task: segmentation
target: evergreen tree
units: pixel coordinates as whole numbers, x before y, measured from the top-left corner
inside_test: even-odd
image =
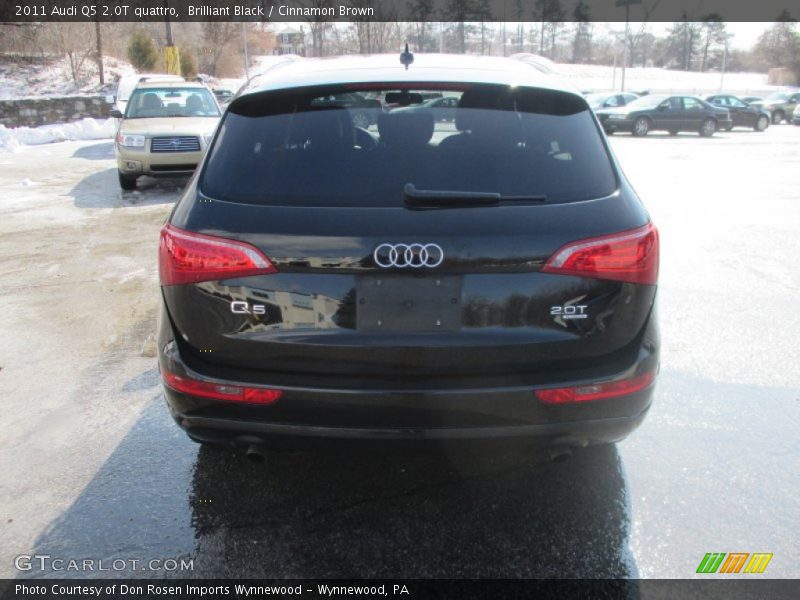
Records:
[[[159,56],[158,52],[151,38],[143,30],[137,30],[132,34],[127,50],[127,55],[130,62],[137,71],[142,72],[152,71],[158,62]]]
[[[181,70],[181,75],[185,78],[191,78],[197,74],[197,65],[193,55],[186,47],[179,47],[179,55]]]

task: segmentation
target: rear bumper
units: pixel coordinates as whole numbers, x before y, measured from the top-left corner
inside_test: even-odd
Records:
[[[528,384],[520,377],[508,377],[505,384],[496,378],[444,385],[435,381],[417,380],[411,388],[407,382],[393,382],[384,378],[360,381],[312,378],[287,380],[279,376],[260,378],[257,385],[281,390],[284,394],[276,404],[262,406],[198,398],[165,386],[165,397],[174,421],[193,438],[243,448],[255,443],[270,446],[303,446],[326,440],[372,440],[452,442],[474,440],[524,440],[547,446],[581,446],[620,441],[641,424],[652,402],[654,386],[622,397],[563,405],[546,405],[535,394],[535,388],[564,387],[632,377],[658,368],[658,334],[653,315],[629,357],[609,365],[605,373],[579,377],[549,385]],[[240,376],[221,377],[218,369],[214,376],[199,372],[195,361],[191,366],[180,356],[179,345],[165,334],[172,328],[162,326],[159,347],[159,368],[181,376],[230,385],[254,385]]]
[[[330,427],[290,424],[256,422],[243,420],[185,416],[173,413],[173,417],[179,425],[196,439],[245,448],[252,443],[261,443],[270,446],[293,446],[308,445],[322,440],[433,442],[460,441],[519,440],[532,441],[549,446],[581,446],[615,442],[625,438],[640,425],[649,410],[649,406],[634,416],[531,425],[512,425],[492,427],[391,428],[359,427]]]

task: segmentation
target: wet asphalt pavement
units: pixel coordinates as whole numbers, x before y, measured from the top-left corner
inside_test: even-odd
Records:
[[[800,207],[797,184],[800,128],[782,125],[759,134],[739,130],[706,140],[694,135],[611,138],[624,169],[649,208],[662,234],[662,270],[659,303],[663,338],[662,365],[653,408],[641,428],[618,446],[582,451],[566,462],[553,463],[540,452],[518,448],[436,446],[424,449],[357,446],[275,456],[257,466],[230,451],[195,446],[173,424],[164,405],[154,360],[147,348],[155,303],[155,234],[177,193],[171,183],[152,185],[136,196],[118,194],[108,142],[68,143],[0,156],[0,192],[30,194],[30,204],[3,208],[23,216],[3,226],[44,231],[62,226],[41,211],[80,212],[71,234],[79,242],[103,236],[106,225],[124,219],[124,240],[135,262],[97,283],[122,312],[139,308],[136,318],[115,322],[113,309],[67,283],[61,295],[78,294],[87,305],[75,315],[107,314],[107,318],[80,324],[89,340],[70,349],[56,342],[71,329],[44,327],[32,307],[40,302],[24,272],[5,263],[0,271],[7,319],[0,332],[7,341],[0,385],[8,409],[0,451],[0,576],[93,576],[92,572],[17,571],[13,558],[21,554],[47,554],[51,557],[138,560],[173,558],[193,560],[192,571],[145,571],[128,566],[112,575],[204,577],[691,577],[706,552],[773,552],[765,577],[800,577],[800,361],[798,357],[800,278]],[[45,159],[58,176],[34,186],[20,184],[22,164]],[[58,249],[16,240],[13,255],[46,262]],[[34,360],[21,357],[31,343],[49,344],[56,349]],[[121,334],[92,344],[93,335],[109,335],[102,322]],[[41,377],[42,365],[53,366],[51,377]]]

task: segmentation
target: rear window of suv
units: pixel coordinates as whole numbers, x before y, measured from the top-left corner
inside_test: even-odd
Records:
[[[411,89],[387,85],[372,87],[303,88],[243,96],[232,103],[222,122],[199,182],[203,195],[224,201],[284,206],[402,207],[407,183],[420,190],[495,193],[510,197],[543,197],[547,203],[560,203],[609,196],[618,186],[603,139],[584,100],[570,93],[523,87],[448,84],[444,89],[433,87]],[[424,102],[432,98],[453,98],[449,104]]]

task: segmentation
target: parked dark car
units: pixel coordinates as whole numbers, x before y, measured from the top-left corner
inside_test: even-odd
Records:
[[[427,111],[431,113],[435,121],[454,121],[459,99],[453,96],[443,96],[445,97],[432,98],[424,101],[420,104],[394,109],[397,111]]]
[[[234,92],[228,89],[222,88],[212,88],[212,92],[213,92],[220,106],[224,108],[232,99],[234,95]]]
[[[458,98],[451,96],[445,96],[445,97],[429,99],[424,102],[423,105],[431,109],[433,112],[435,120],[440,121],[454,121],[457,107],[458,105]]]
[[[639,95],[632,93],[619,93],[602,92],[598,93],[592,93],[585,96],[588,103],[592,110],[597,111],[604,108],[622,107],[639,98]],[[602,113],[598,118],[602,125],[608,116]]]
[[[639,95],[630,92],[620,93],[614,93],[600,92],[586,95],[586,99],[590,107],[594,110],[624,106],[639,98]]]
[[[735,127],[744,127],[751,128],[759,132],[767,129],[770,123],[770,113],[762,107],[751,105],[747,103],[735,96],[727,94],[718,94],[705,97],[705,101],[711,104],[728,110],[731,118],[731,126],[726,129],[729,130]]]
[[[753,103],[762,101],[764,97],[756,96],[744,96],[739,98],[741,99],[741,100],[749,104],[753,104]]]
[[[193,440],[241,448],[254,460],[262,460],[271,446],[323,438],[443,441],[511,438],[563,448],[621,440],[643,421],[652,401],[660,348],[656,311],[659,241],[655,225],[621,170],[586,101],[560,79],[516,58],[419,55],[407,71],[393,55],[299,60],[250,81],[228,107],[204,160],[162,229],[159,254],[161,312],[158,340],[159,365],[171,414]],[[355,87],[367,94],[418,97],[434,92],[458,97],[454,126],[436,123],[430,111],[382,111],[375,131],[354,127],[351,109],[321,99],[337,98]]]
[[[762,101],[755,102],[752,104],[762,107],[771,113],[773,124],[779,124],[785,120],[789,122],[792,117],[794,109],[800,102],[800,91],[796,90],[782,92],[775,92]]]
[[[635,136],[645,136],[649,131],[659,130],[668,131],[672,136],[682,131],[698,132],[701,136],[710,137],[719,129],[727,129],[732,123],[727,109],[715,107],[699,98],[692,96],[649,95],[640,98],[623,107],[618,108],[600,109],[596,113],[607,133],[612,134],[618,131],[629,131]]]

